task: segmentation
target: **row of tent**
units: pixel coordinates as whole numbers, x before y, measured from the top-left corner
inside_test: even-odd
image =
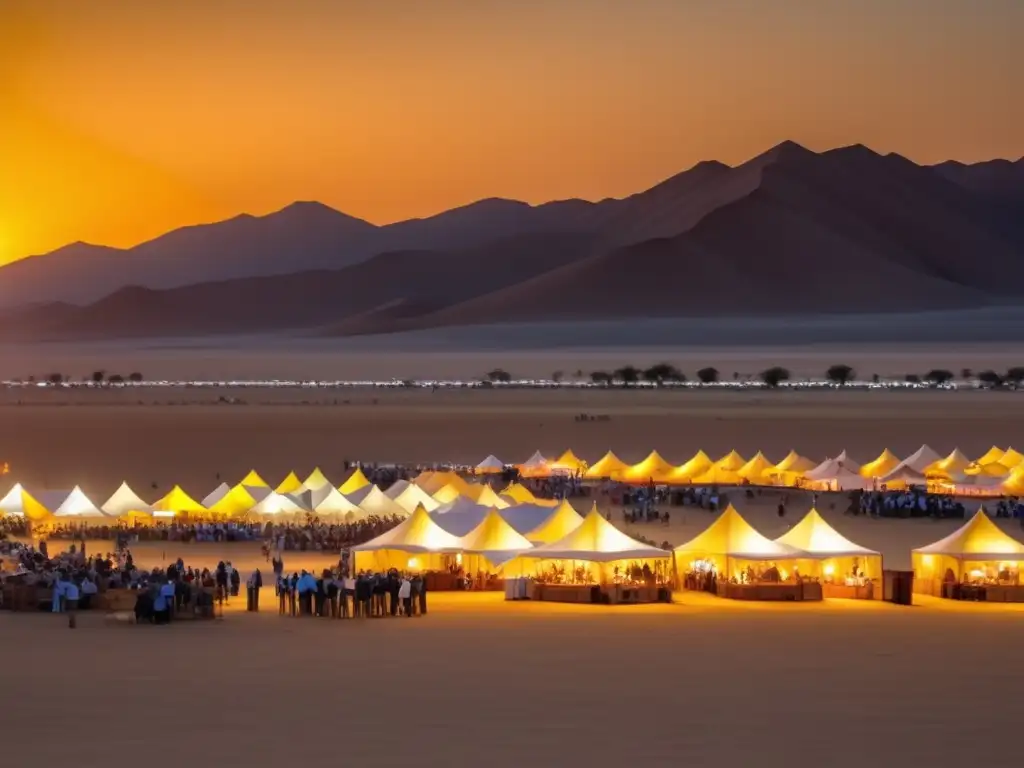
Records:
[[[271,519],[311,513],[323,518],[352,521],[368,517],[406,517],[421,505],[429,512],[465,499],[482,508],[504,508],[524,504],[550,508],[557,505],[556,501],[536,498],[528,489],[517,483],[510,484],[499,493],[485,483],[471,483],[452,472],[422,472],[413,482],[401,480],[384,490],[375,485],[358,468],[337,488],[317,469],[303,482],[292,473],[273,489],[252,471],[233,487],[224,482],[199,501],[177,485],[156,501],[146,502],[125,482],[102,504],[94,503],[79,486],[67,491],[44,491],[33,495],[17,483],[0,501],[0,515],[23,516],[35,521],[75,521],[92,523],[122,520],[132,523],[154,519],[166,519],[186,515],[191,517],[225,519],[247,516]]]
[[[522,464],[508,465],[491,455],[474,467],[477,474],[495,474],[513,466],[525,477],[549,477],[561,474],[577,474],[592,480],[608,479],[628,483],[690,484],[701,485],[760,484],[809,487],[827,490],[869,488],[879,485],[895,486],[931,483],[948,486],[947,490],[963,492],[1024,493],[1024,455],[1012,448],[993,448],[973,461],[957,448],[945,457],[924,444],[916,451],[903,460],[887,449],[874,460],[864,464],[857,463],[845,452],[819,463],[792,451],[779,462],[773,463],[760,452],[748,460],[734,450],[715,460],[702,450],[681,465],[672,465],[655,450],[637,464],[627,464],[610,451],[594,464],[587,464],[569,450],[556,459],[549,459],[537,452]]]
[[[751,526],[731,504],[700,534],[669,552],[636,540],[614,527],[595,507],[584,518],[565,500],[553,508],[527,505],[499,510],[464,501],[429,513],[422,506],[397,527],[353,550],[357,569],[442,570],[449,557],[456,556],[469,573],[484,570],[510,576],[525,575],[544,561],[571,561],[574,565],[587,564],[596,580],[609,575],[609,568],[617,563],[670,562],[679,571],[699,562],[713,563],[720,576],[730,579],[752,563],[769,563],[798,569],[805,577],[850,573],[855,560],[860,573],[875,580],[882,577],[882,554],[851,541],[834,529],[814,508],[778,539],[769,539]],[[981,508],[965,525],[931,545],[912,550],[913,565],[920,592],[933,592],[932,581],[959,580],[981,564],[998,564],[999,568],[1024,562],[1024,545],[999,528]]]

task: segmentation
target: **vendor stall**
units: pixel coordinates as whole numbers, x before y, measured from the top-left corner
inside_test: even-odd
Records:
[[[701,534],[674,550],[676,570],[680,584],[685,589],[707,591],[723,597],[760,600],[806,600],[821,599],[820,586],[804,587],[805,583],[818,585],[818,578],[800,569],[800,561],[811,562],[813,557],[802,550],[767,538],[746,522],[733,506],[729,507]]]
[[[1024,602],[1024,582],[1021,578],[1021,568],[1024,564],[1024,545],[999,528],[981,508],[967,523],[948,536],[930,545],[913,550],[914,590],[919,593],[945,598],[1007,602]]]
[[[777,538],[776,542],[801,550],[805,553],[806,560],[797,561],[801,573],[812,575],[819,580],[824,598],[882,599],[881,579],[883,574],[881,553],[857,545],[843,536],[830,525],[815,509],[811,509],[804,518],[785,534]]]
[[[366,543],[353,547],[353,566],[355,570],[370,570],[385,572],[393,568],[402,571],[422,572],[429,571],[449,571],[463,550],[462,538],[447,532],[434,522],[423,507],[418,507],[413,514],[394,528]]]

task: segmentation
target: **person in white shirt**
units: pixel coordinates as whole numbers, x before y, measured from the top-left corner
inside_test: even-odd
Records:
[[[412,617],[411,590],[411,583],[407,576],[403,576],[401,584],[400,584],[398,596],[401,601],[405,617]]]

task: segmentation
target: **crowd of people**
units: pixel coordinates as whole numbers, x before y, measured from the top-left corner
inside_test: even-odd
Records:
[[[910,487],[905,490],[897,490],[853,491],[850,496],[851,501],[848,512],[855,515],[868,515],[874,517],[919,517],[963,519],[968,511],[962,502],[950,496],[933,494],[922,488]]]
[[[392,569],[385,573],[362,570],[352,576],[345,563],[334,569],[324,569],[319,576],[304,570],[287,575],[283,570],[283,564],[275,558],[274,569],[276,574],[275,587],[279,615],[295,617],[308,616],[339,619],[355,618],[410,617],[426,614],[427,608],[427,582],[420,574],[408,574]],[[258,611],[258,592],[254,609],[250,598],[250,608]]]

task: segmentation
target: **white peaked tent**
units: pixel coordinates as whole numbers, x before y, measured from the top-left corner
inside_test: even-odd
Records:
[[[394,483],[385,490],[385,494],[391,499],[395,499],[400,495],[411,485],[414,485],[409,480],[401,479]]]
[[[294,498],[287,495],[275,492],[271,492],[262,499],[250,510],[250,514],[272,517],[300,514],[305,511]]]
[[[353,502],[332,485],[328,485],[320,488],[310,493],[312,509],[318,515],[328,517],[343,517],[347,519],[365,518],[366,514]]]
[[[854,489],[866,489],[871,488],[873,484],[871,480],[862,476],[856,465],[848,466],[837,458],[826,460],[804,475],[804,479],[810,487],[834,491]]]
[[[104,512],[91,501],[79,487],[75,486],[73,490],[67,494],[61,503],[51,510],[54,518],[75,519],[111,519]]]
[[[572,560],[602,563],[630,560],[670,559],[672,553],[636,540],[619,530],[602,516],[595,505],[580,525],[560,539],[549,544],[543,544],[523,553],[523,557],[547,560]]]
[[[918,474],[923,476],[927,469],[936,463],[942,460],[941,456],[926,444],[924,444],[914,453],[901,461],[892,474],[897,471],[909,468]]]
[[[488,507],[479,505],[466,497],[459,497],[453,501],[438,507],[430,514],[432,519],[441,527],[448,532],[456,536],[464,536],[478,526],[485,518],[490,510]]]
[[[16,483],[10,490],[0,501],[0,515],[6,515],[14,517],[22,517],[26,516],[26,498],[27,494],[20,483]]]
[[[849,457],[847,452],[845,449],[834,459],[838,462],[847,470],[859,473],[862,467],[862,465]]]
[[[476,527],[463,537],[463,565],[466,571],[471,573],[498,568],[521,553],[533,548],[533,544],[510,526],[497,510],[492,509]]]
[[[879,483],[889,488],[908,486],[919,486],[924,487],[927,483],[927,479],[925,473],[908,466],[899,466],[890,473],[879,479]]]
[[[100,508],[103,512],[112,517],[123,517],[135,513],[150,513],[152,508],[133,491],[127,483],[123,483]]]
[[[368,484],[359,487],[355,490],[347,493],[343,491],[339,488],[339,492],[343,493],[343,495],[355,504],[360,505],[364,499],[368,497],[373,490],[378,488],[376,485]]]
[[[525,476],[535,476],[547,474],[550,470],[549,461],[537,450],[532,456],[519,466],[521,473]]]
[[[418,486],[410,483],[406,483],[406,487],[395,495],[385,491],[385,494],[407,513],[410,514],[419,506],[423,506],[429,513],[441,506],[439,502]]]
[[[392,516],[407,517],[410,513],[389,497],[376,485],[371,485],[370,490],[358,504],[359,508],[369,515],[375,515],[381,517]]]
[[[354,567],[358,570],[371,569],[385,571],[391,568],[402,570],[444,570],[450,562],[445,556],[459,554],[464,549],[462,539],[442,529],[423,508],[417,508],[409,517],[393,528],[367,543],[353,547]]]
[[[476,474],[497,473],[503,472],[505,468],[505,464],[499,459],[492,454],[488,456],[475,467]]]
[[[777,542],[802,551],[813,558],[851,556],[880,556],[879,552],[858,545],[846,538],[828,523],[813,507],[804,517],[785,534],[775,539]]]
[[[201,503],[203,507],[209,509],[226,497],[231,491],[231,487],[226,483],[222,481],[212,492],[202,499]]]

